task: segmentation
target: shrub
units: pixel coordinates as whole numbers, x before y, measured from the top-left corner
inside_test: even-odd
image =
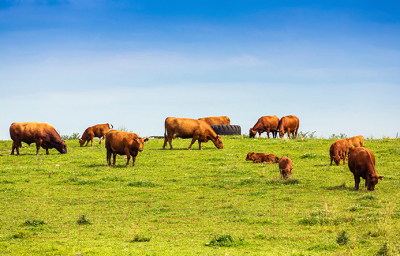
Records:
[[[349,241],[349,236],[348,238],[347,233],[344,229],[343,231],[341,231],[336,239],[336,242],[340,245],[346,245]]]
[[[66,140],[75,140],[80,139],[80,134],[78,133],[74,133],[70,136],[66,135],[61,135],[61,137],[60,135],[61,139]]]
[[[90,220],[89,220],[84,216],[86,215],[80,215],[82,216],[78,219],[77,223],[80,225],[89,225],[91,224]]]
[[[41,225],[45,225],[45,222],[41,220],[37,220],[35,219],[33,220],[29,220],[24,223],[25,226],[33,226],[35,227]]]
[[[140,236],[137,234],[136,234],[131,242],[149,242],[151,239],[151,237]]]
[[[377,252],[376,255],[378,256],[382,256],[380,255],[385,256],[390,255],[390,253],[387,242],[385,242],[382,246]]]
[[[229,247],[234,247],[245,244],[244,243],[244,239],[239,238],[238,240],[234,240],[229,234],[223,234],[221,235],[213,238],[210,242],[205,244],[207,246]]]

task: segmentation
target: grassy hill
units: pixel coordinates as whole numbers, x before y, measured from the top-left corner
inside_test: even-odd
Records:
[[[316,139],[251,139],[240,136],[223,136],[224,149],[219,150],[210,142],[203,144],[203,150],[199,151],[196,143],[188,152],[189,140],[177,139],[173,141],[174,150],[162,150],[163,139],[151,139],[137,158],[135,167],[125,167],[126,156],[117,156],[117,166],[107,167],[104,144],[80,148],[77,140],[67,140],[68,154],[62,155],[53,149],[48,156],[42,148],[39,156],[35,156],[35,146],[28,147],[24,144],[20,156],[10,156],[11,141],[0,141],[0,201],[1,220],[0,253],[6,255],[228,255],[331,255],[342,254],[365,255],[383,255],[387,252],[394,254],[400,253],[400,185],[399,181],[400,149],[398,139],[365,140],[365,145],[375,153],[377,173],[385,178],[376,185],[375,192],[367,192],[362,179],[359,192],[354,190],[354,178],[347,165],[330,166],[329,149],[334,140]],[[256,164],[244,161],[249,151],[271,153],[280,156],[288,154],[293,162],[293,177],[287,181],[280,179],[278,164]]]

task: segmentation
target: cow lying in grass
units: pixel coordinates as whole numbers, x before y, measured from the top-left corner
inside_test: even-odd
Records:
[[[255,163],[277,163],[279,162],[279,158],[272,154],[269,154],[259,153],[250,152],[247,154],[246,161],[252,161]]]

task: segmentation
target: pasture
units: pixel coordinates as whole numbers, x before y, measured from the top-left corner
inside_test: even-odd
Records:
[[[400,154],[399,139],[387,139],[365,140],[365,146],[375,154],[377,174],[385,176],[375,187],[375,192],[367,192],[362,179],[358,193],[354,188],[354,178],[346,165],[330,166],[329,147],[336,140],[320,139],[279,139],[251,138],[240,136],[222,136],[224,148],[219,150],[210,142],[202,144],[203,150],[199,152],[197,143],[188,151],[190,139],[177,139],[173,141],[174,150],[162,149],[163,139],[151,139],[137,158],[135,167],[125,167],[125,156],[117,156],[117,166],[106,166],[106,149],[96,139],[93,147],[79,147],[79,140],[67,140],[68,154],[62,155],[53,148],[47,156],[42,148],[38,157],[34,144],[29,147],[23,143],[20,156],[10,155],[12,141],[0,141],[0,212],[0,254],[5,255],[387,255],[400,253]],[[244,160],[249,151],[275,154],[280,157],[287,154],[293,160],[293,177],[288,180],[280,180],[278,164],[257,164]]]

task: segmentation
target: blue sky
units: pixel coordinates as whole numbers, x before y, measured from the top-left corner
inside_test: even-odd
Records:
[[[243,133],[247,133],[260,117],[266,115],[297,115],[300,119],[300,131],[315,131],[318,136],[343,133],[352,136],[361,134],[367,137],[395,136],[400,128],[400,5],[390,1],[366,1],[361,5],[359,1],[286,1],[47,1],[4,1],[0,2],[0,110],[0,139],[9,139],[9,127],[12,122],[36,121],[50,123],[63,134],[82,133],[89,126],[100,123],[111,123],[117,128],[123,126],[143,136],[162,135],[164,131],[164,119],[169,116],[196,118],[209,116],[228,115],[233,124],[241,125]]]

